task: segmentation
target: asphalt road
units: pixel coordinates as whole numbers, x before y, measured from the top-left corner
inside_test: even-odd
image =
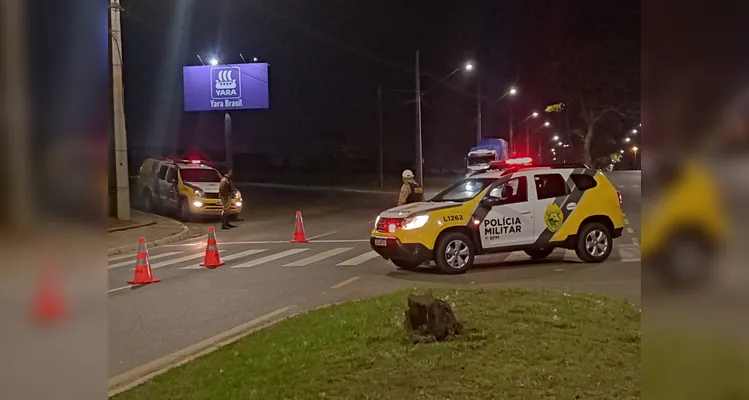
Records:
[[[220,253],[225,265],[213,270],[199,267],[205,248],[205,237],[199,237],[180,243],[152,249],[149,253],[154,274],[161,283],[132,288],[125,283],[133,274],[134,254],[109,258],[109,376],[112,377],[250,321],[271,314],[278,318],[286,314],[334,302],[369,296],[398,289],[422,286],[460,285],[475,287],[502,287],[547,288],[603,293],[640,303],[639,209],[640,175],[635,172],[613,172],[607,174],[623,194],[623,206],[629,223],[623,237],[617,240],[611,258],[603,264],[582,264],[572,252],[560,250],[543,262],[532,262],[521,252],[481,257],[477,268],[461,276],[441,276],[428,268],[413,272],[401,271],[372,253],[368,243],[369,233],[378,212],[393,205],[394,196],[329,193],[261,188],[242,189],[248,206],[238,227],[227,231],[217,230]],[[303,213],[305,228],[311,242],[307,244],[290,244],[297,209]],[[194,231],[204,234],[213,221],[189,224]]]

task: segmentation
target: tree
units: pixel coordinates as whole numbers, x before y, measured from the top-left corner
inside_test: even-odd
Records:
[[[639,122],[640,51],[639,46],[639,7],[634,7],[634,3],[623,1],[617,6],[612,2],[595,2],[583,8],[573,7],[563,2],[548,2],[536,9],[538,15],[534,20],[539,24],[531,27],[535,35],[523,64],[532,66],[524,70],[523,82],[530,82],[528,90],[547,99],[552,99],[556,102],[547,107],[547,112],[563,114],[565,119],[563,125],[567,140],[580,139],[575,145],[581,145],[583,158],[586,163],[591,163],[594,158],[611,153],[611,137],[616,135],[616,126],[626,130],[627,120],[631,124]],[[608,133],[609,140],[598,140],[602,131]]]

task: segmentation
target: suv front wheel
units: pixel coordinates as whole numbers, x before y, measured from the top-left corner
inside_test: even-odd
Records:
[[[603,224],[595,222],[591,222],[584,225],[578,234],[575,251],[578,257],[583,261],[587,263],[599,263],[607,259],[611,253],[613,248],[613,244],[612,235],[609,229]]]
[[[435,263],[441,272],[451,275],[465,273],[473,264],[475,253],[475,248],[472,241],[466,234],[459,232],[453,232],[447,234],[440,238],[436,247],[434,257]]]

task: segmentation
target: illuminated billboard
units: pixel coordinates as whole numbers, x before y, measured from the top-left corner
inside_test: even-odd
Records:
[[[246,63],[239,64],[192,66],[183,67],[184,111],[219,111],[257,109],[268,109],[269,105],[268,63]]]

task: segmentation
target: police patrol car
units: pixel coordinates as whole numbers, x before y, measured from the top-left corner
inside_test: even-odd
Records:
[[[621,195],[601,172],[581,164],[549,165],[531,165],[528,160],[522,163],[512,162],[494,163],[489,171],[464,178],[445,189],[428,202],[415,203],[388,209],[378,216],[370,240],[372,249],[402,269],[413,269],[432,259],[443,273],[458,274],[467,271],[473,264],[475,255],[524,250],[531,258],[542,259],[551,254],[556,247],[574,249],[581,260],[592,263],[606,261],[612,250],[614,238],[621,237],[624,225],[624,216],[621,209]]]
[[[219,193],[219,184],[222,176],[216,169],[199,160],[178,160],[150,158],[144,161],[140,169],[136,189],[143,207],[148,211],[154,210],[164,213],[176,213],[182,221],[188,221],[195,215],[205,216],[217,216],[221,215],[223,208]],[[242,196],[240,191],[235,189],[232,199],[231,214],[238,215],[242,210]]]

